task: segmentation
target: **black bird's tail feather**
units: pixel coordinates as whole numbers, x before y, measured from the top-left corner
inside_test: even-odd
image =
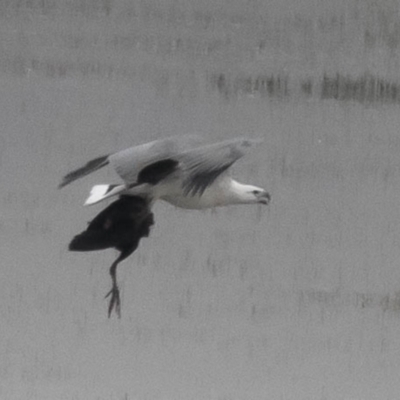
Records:
[[[101,231],[93,231],[87,230],[75,236],[72,240],[69,245],[69,251],[90,251],[101,250],[113,247],[114,243],[110,243],[110,239],[107,235],[107,232]]]
[[[109,155],[105,155],[92,160],[82,167],[71,172],[64,176],[61,182],[58,187],[61,188],[76,180],[85,176],[105,166],[109,163],[108,159]]]

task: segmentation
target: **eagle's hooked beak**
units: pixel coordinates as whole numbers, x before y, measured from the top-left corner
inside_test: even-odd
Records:
[[[262,191],[258,196],[258,202],[262,204],[268,205],[271,199],[271,197],[269,193],[265,191]]]

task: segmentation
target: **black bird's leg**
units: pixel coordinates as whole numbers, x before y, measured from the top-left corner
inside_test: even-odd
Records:
[[[117,284],[116,273],[116,269],[118,264],[121,260],[120,261],[121,256],[117,258],[117,259],[112,265],[110,268],[110,273],[112,280],[112,288],[107,294],[104,298],[111,296],[109,304],[108,313],[108,318],[110,318],[112,311],[115,306],[115,310],[118,316],[118,318],[121,318],[120,303],[120,298],[119,289]]]
[[[112,280],[112,287],[105,297],[106,298],[111,296],[109,304],[108,313],[108,317],[110,318],[112,311],[114,307],[119,319],[121,318],[120,297],[119,289],[117,284],[116,269],[118,264],[132,253],[137,247],[137,243],[121,249],[121,253],[117,259],[113,263],[110,268],[110,273]]]

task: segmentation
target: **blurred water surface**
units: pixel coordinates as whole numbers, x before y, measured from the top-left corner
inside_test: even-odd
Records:
[[[2,278],[0,282],[0,397],[7,399],[216,399],[220,400],[253,399],[397,399],[399,391],[400,344],[399,193],[399,34],[398,3],[394,1],[339,2],[324,0],[244,2],[84,0],[25,0],[0,2],[0,82],[1,88],[0,181]],[[67,244],[103,206],[81,207],[91,185],[117,179],[113,171],[102,171],[59,191],[55,188],[63,174],[94,157],[160,137],[194,132],[216,140],[239,136],[264,137],[264,144],[234,167],[235,177],[267,188],[273,196],[269,208],[242,206],[203,212],[179,210],[163,203],[155,206],[156,225],[135,254],[120,266],[119,279],[122,292],[122,320],[107,319],[105,295],[110,287],[108,268],[115,255],[110,251],[88,254],[68,253]]]

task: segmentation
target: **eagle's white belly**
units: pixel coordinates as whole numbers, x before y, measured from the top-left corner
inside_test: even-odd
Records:
[[[171,182],[167,186],[161,185],[154,191],[154,196],[168,202],[173,205],[181,208],[190,209],[200,209],[211,208],[224,205],[227,200],[225,186],[226,188],[226,181],[218,179],[200,195],[185,194],[183,190],[180,182],[176,182],[172,190]]]

